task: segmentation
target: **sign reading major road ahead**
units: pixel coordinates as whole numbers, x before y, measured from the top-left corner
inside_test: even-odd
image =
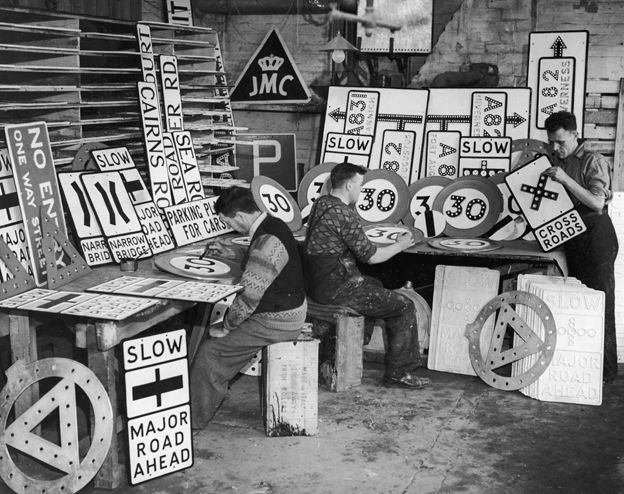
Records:
[[[130,482],[134,485],[148,480],[191,467],[193,463],[191,421],[189,399],[189,378],[186,339],[186,331],[182,329],[151,336],[126,340],[123,344],[123,359],[125,374],[127,429],[129,449],[129,472]]]

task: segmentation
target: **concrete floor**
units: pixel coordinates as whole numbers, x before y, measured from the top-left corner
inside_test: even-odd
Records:
[[[191,493],[209,494],[402,493],[416,494],[439,493],[624,493],[624,366],[620,365],[620,378],[604,388],[603,406],[596,407],[539,402],[515,392],[503,392],[487,386],[479,378],[422,370],[434,382],[430,388],[418,391],[387,389],[380,386],[383,368],[380,364],[366,363],[362,386],[338,394],[319,389],[319,434],[314,437],[267,438],[264,433],[260,411],[258,377],[242,376],[234,383],[230,397],[207,427],[194,435],[195,464],[191,469],[132,487],[126,485],[112,492],[86,487],[82,492],[87,494],[122,493],[140,494]],[[0,481],[0,494],[11,493]]]
[[[421,372],[434,380],[430,388],[418,391],[387,389],[379,386],[384,366],[367,362],[362,386],[338,394],[319,389],[319,434],[314,437],[267,438],[264,434],[260,412],[258,378],[244,375],[234,383],[231,395],[212,422],[194,436],[195,464],[191,469],[133,487],[118,488],[115,493],[156,494],[189,492],[207,494],[401,493],[412,494],[441,493],[624,493],[624,366],[620,365],[620,378],[605,387],[602,407],[596,407],[540,402],[514,392],[503,392],[490,387],[475,377],[428,371]],[[110,492],[86,488],[83,492],[95,494]]]

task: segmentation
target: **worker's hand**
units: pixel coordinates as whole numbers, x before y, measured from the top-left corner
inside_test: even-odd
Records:
[[[556,166],[552,166],[545,170],[542,174],[549,177],[553,180],[557,182],[561,183],[565,185],[570,179],[569,175],[561,168]]]
[[[397,243],[401,248],[401,250],[403,250],[410,247],[415,244],[415,240],[413,237],[411,232],[406,232],[399,234],[397,237]]]
[[[205,249],[201,257],[208,257],[215,256],[230,259],[236,259],[236,254],[233,249],[226,246],[219,242],[213,242],[206,245]]]
[[[220,338],[226,336],[229,332],[230,331],[223,326],[223,322],[219,322],[217,323],[209,326],[209,333],[212,338]]]

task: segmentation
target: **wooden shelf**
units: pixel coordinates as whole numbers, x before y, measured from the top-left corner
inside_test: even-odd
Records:
[[[101,142],[111,146],[127,146],[142,174],[147,173],[137,86],[142,77],[135,23],[121,20],[59,13],[23,8],[0,7],[0,69],[3,75],[0,85],[0,125],[41,121],[47,121],[56,168],[64,169],[70,166],[76,151],[87,142]],[[174,25],[156,22],[145,22],[150,28],[155,59],[160,55],[173,55],[177,57],[183,116],[189,121],[185,127],[191,133],[202,175],[211,184],[212,175],[235,170],[234,149],[235,135],[241,128],[234,125],[229,98],[228,75],[223,66],[217,33],[212,28]],[[6,147],[4,133],[0,128],[0,147]],[[224,180],[217,177],[219,185]]]

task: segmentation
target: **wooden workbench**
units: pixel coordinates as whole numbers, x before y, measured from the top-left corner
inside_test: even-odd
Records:
[[[162,300],[158,304],[121,321],[114,321],[67,315],[45,313],[46,317],[62,317],[62,322],[75,331],[76,346],[87,348],[88,366],[103,384],[109,396],[113,410],[113,416],[117,418],[115,431],[119,432],[123,428],[122,413],[118,409],[118,383],[115,376],[117,368],[115,354],[115,346],[123,340],[134,336],[194,306],[193,302]],[[11,363],[20,359],[25,363],[38,361],[35,324],[31,320],[42,314],[35,311],[10,310],[0,309],[0,328],[10,335],[11,355]],[[88,274],[61,287],[60,290],[80,292],[101,283],[126,275],[175,279],[181,279],[154,268],[151,260],[140,261],[137,271],[130,273],[121,272],[118,265],[108,265],[93,268]],[[119,462],[119,441],[116,433],[113,437],[107,458],[95,478],[96,487],[113,489],[120,485],[125,473],[125,466]],[[15,404],[15,412],[18,417],[38,400],[37,386],[30,386]]]

